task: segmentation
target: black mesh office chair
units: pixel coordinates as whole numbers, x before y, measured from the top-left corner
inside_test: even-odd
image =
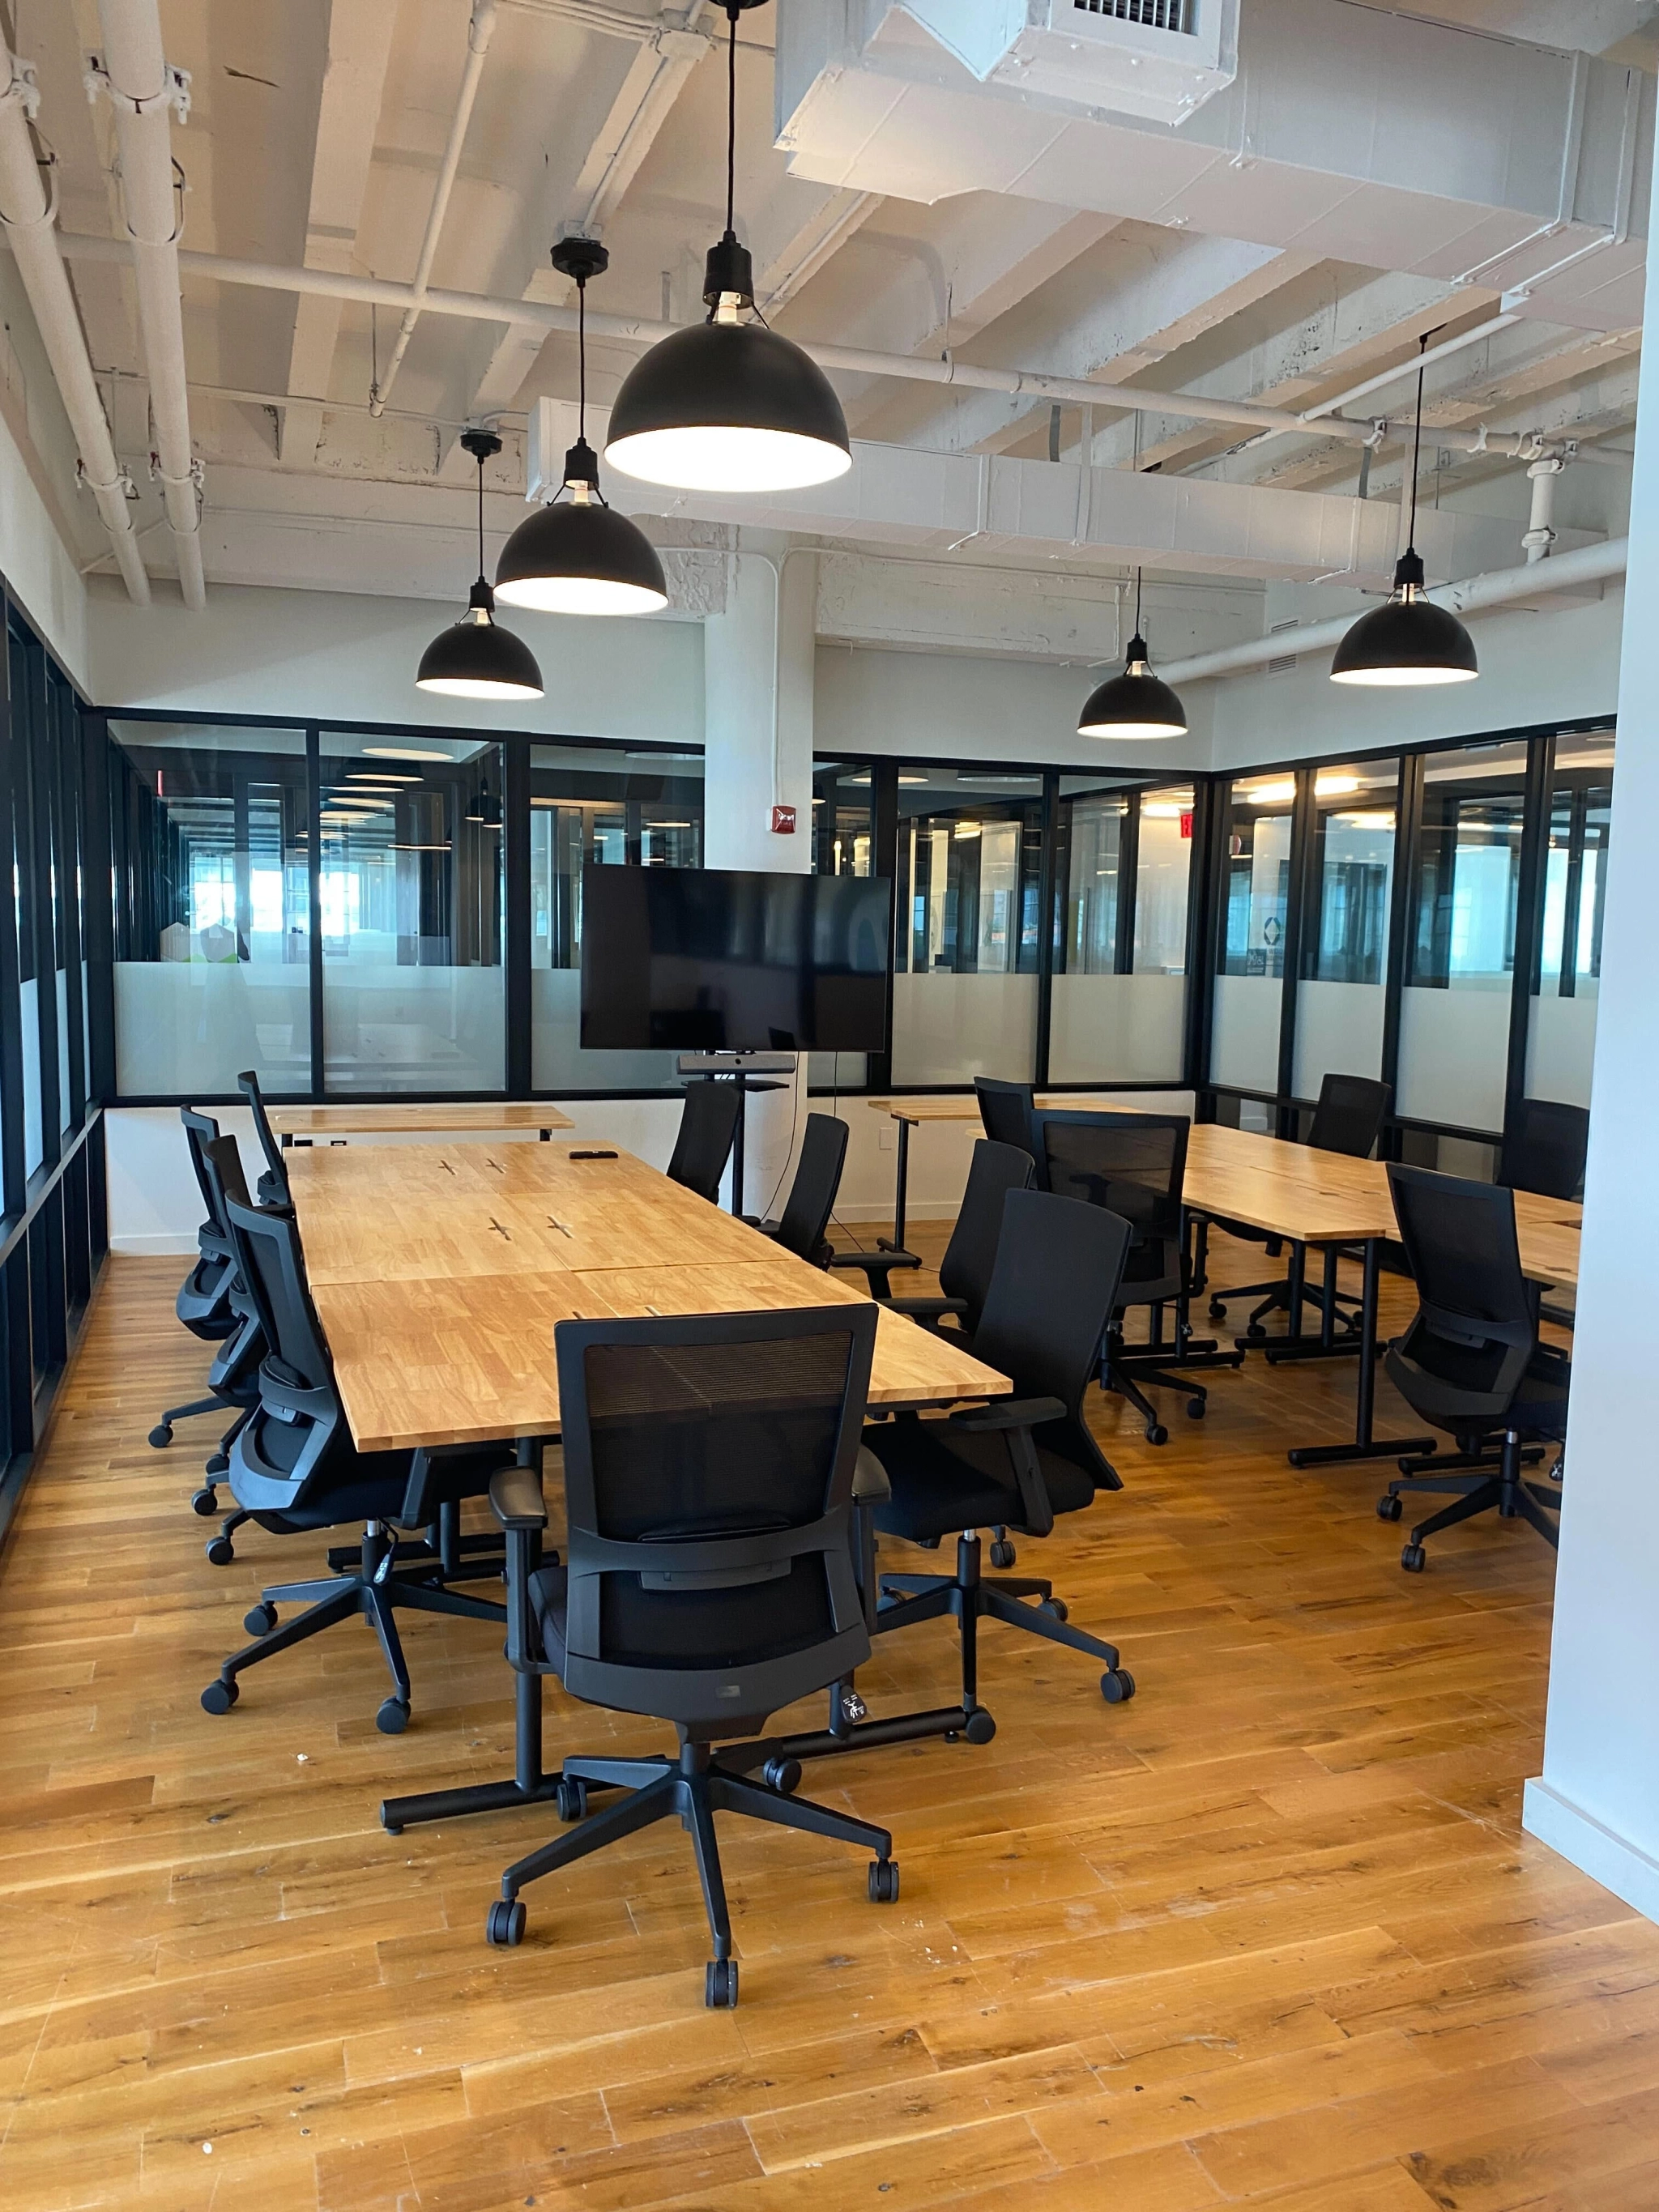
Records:
[[[676,1144],[666,1171],[668,1177],[713,1203],[718,1203],[720,1183],[732,1151],[743,1099],[738,1082],[724,1079],[694,1081],[687,1088]]]
[[[566,1758],[559,1808],[571,1820],[586,1813],[587,1784],[624,1787],[629,1794],[507,1869],[486,1929],[492,1944],[517,1945],[526,1923],[520,1893],[531,1882],[660,1820],[678,1816],[691,1838],[714,1941],[704,1996],[711,2007],[736,2004],[738,1977],[712,1815],[726,1810],[859,1845],[875,1854],[868,1894],[880,1903],[898,1895],[889,1832],[749,1779],[739,1753],[723,1760],[714,1747],[755,1739],[773,1711],[847,1677],[869,1654],[868,1630],[851,1556],[852,1491],[877,1324],[874,1305],[861,1302],[786,1313],[560,1323],[556,1331],[568,1534],[568,1565],[534,1564],[544,1515],[538,1479],[521,1468],[497,1477],[490,1495],[508,1535],[509,1658],[517,1668],[558,1674],[572,1698],[672,1723],[680,1743],[677,1759]]]
[[[1032,1153],[1031,1120],[1034,1109],[1034,1092],[1032,1085],[978,1076],[973,1084],[987,1139]]]
[[[307,1286],[297,1227],[291,1214],[248,1206],[232,1200],[228,1211],[241,1265],[270,1347],[260,1369],[260,1402],[232,1447],[230,1483],[240,1504],[258,1526],[277,1534],[307,1534],[359,1522],[364,1525],[357,1571],[264,1589],[244,1623],[256,1641],[227,1659],[200,1698],[204,1711],[222,1715],[236,1705],[240,1673],[346,1619],[364,1616],[376,1631],[394,1686],[375,1717],[382,1733],[400,1734],[408,1723],[410,1684],[394,1616],[398,1607],[505,1623],[504,1607],[444,1588],[438,1559],[398,1570],[391,1526],[420,1529],[435,1522],[442,1503],[483,1494],[511,1447],[491,1444],[441,1451],[359,1453],[353,1444]],[[298,1602],[307,1609],[279,1626],[276,1607]]]
[[[1382,1081],[1328,1072],[1323,1078],[1307,1141],[1310,1148],[1358,1158],[1368,1158],[1377,1141],[1391,1103],[1391,1087]],[[1224,1319],[1227,1301],[1256,1297],[1261,1300],[1249,1316],[1244,1334],[1254,1342],[1266,1340],[1265,1318],[1274,1310],[1290,1311],[1295,1295],[1290,1277],[1212,1291],[1208,1310],[1211,1319]],[[1358,1298],[1336,1290],[1334,1268],[1328,1268],[1323,1285],[1302,1284],[1300,1295],[1322,1311],[1328,1288],[1332,1300],[1331,1322],[1345,1322],[1351,1331],[1358,1330]],[[1283,1241],[1252,1225],[1220,1218],[1218,1224],[1231,1237],[1266,1245],[1269,1256],[1277,1256]]]
[[[293,1203],[283,1150],[269,1121],[257,1073],[245,1070],[236,1077],[237,1085],[251,1110],[255,1133],[267,1165],[257,1180],[256,1191],[259,1205],[269,1207],[289,1207]]]
[[[844,1164],[849,1134],[848,1124],[836,1116],[809,1113],[805,1122],[800,1156],[781,1217],[775,1222],[753,1223],[786,1250],[817,1267],[828,1267],[832,1255],[825,1235],[836,1201]]]
[[[836,1254],[832,1266],[864,1271],[874,1297],[935,1330],[945,1320],[969,1340],[976,1330],[993,1278],[1004,1217],[1004,1200],[1008,1191],[1030,1189],[1034,1182],[1034,1164],[1028,1152],[982,1139],[974,1145],[963,1201],[939,1271],[942,1295],[935,1298],[891,1297],[892,1270],[914,1264],[908,1256],[879,1250]]]
[[[1522,1099],[1502,1141],[1496,1182],[1504,1188],[1569,1200],[1578,1195],[1583,1181],[1590,1119],[1588,1109],[1559,1102],[1527,1098]]]
[[[1241,1364],[1243,1354],[1194,1337],[1188,1314],[1191,1280],[1182,1199],[1189,1123],[1186,1117],[1130,1112],[1060,1111],[1034,1114],[1032,1127],[1039,1182],[1051,1193],[1103,1207],[1128,1221],[1133,1237],[1118,1302],[1103,1338],[1099,1360],[1102,1388],[1126,1398],[1141,1416],[1148,1443],[1166,1443],[1169,1433],[1143,1386],[1182,1391],[1191,1418],[1203,1418],[1208,1400],[1203,1385],[1170,1370],[1231,1368]],[[1128,1345],[1123,1334],[1123,1318],[1131,1306],[1149,1308],[1149,1335],[1146,1345]],[[1174,1341],[1164,1338],[1164,1308],[1175,1308]]]
[[[951,1577],[880,1572],[881,1606],[873,1626],[883,1635],[934,1618],[954,1616],[959,1624],[964,1735],[973,1742],[988,1741],[995,1727],[977,1700],[977,1622],[991,1618],[1085,1653],[1104,1664],[1100,1688],[1109,1703],[1127,1700],[1135,1687],[1115,1647],[1067,1625],[1066,1607],[1045,1579],[981,1577],[979,1528],[1008,1526],[1038,1538],[1052,1532],[1057,1516],[1086,1508],[1097,1491],[1121,1489],[1121,1480],[1089,1433],[1082,1407],[1132,1249],[1131,1226],[1103,1208],[1018,1188],[1006,1193],[994,1276],[973,1339],[974,1355],[1012,1379],[1014,1398],[937,1420],[908,1416],[866,1429],[865,1445],[887,1474],[891,1494],[870,1508],[878,1529],[929,1547],[948,1534],[958,1534],[957,1571]]]
[[[1571,1368],[1567,1355],[1538,1341],[1535,1291],[1521,1271],[1512,1194],[1505,1188],[1391,1163],[1388,1174],[1401,1235],[1419,1291],[1419,1310],[1407,1334],[1386,1348],[1384,1370],[1416,1413],[1456,1440],[1460,1458],[1438,1473],[1426,1462],[1424,1473],[1396,1478],[1376,1505],[1380,1518],[1399,1520],[1401,1492],[1452,1493],[1455,1501],[1414,1528],[1401,1557],[1407,1571],[1422,1571],[1424,1538],[1494,1507],[1505,1518],[1522,1517],[1554,1547],[1559,1491],[1527,1481],[1522,1472],[1523,1447],[1565,1438]],[[1496,1469],[1489,1462],[1492,1439],[1501,1439]],[[1474,1471],[1453,1474],[1458,1463]]]
[[[192,1334],[219,1346],[210,1366],[206,1396],[167,1409],[148,1436],[152,1448],[163,1449],[173,1441],[174,1423],[205,1413],[231,1413],[234,1418],[206,1463],[206,1480],[191,1499],[195,1512],[207,1518],[218,1510],[214,1480],[228,1470],[229,1449],[246,1413],[258,1400],[258,1368],[265,1350],[257,1316],[245,1289],[224,1205],[224,1194],[209,1152],[216,1142],[229,1143],[235,1187],[246,1194],[233,1142],[221,1139],[216,1121],[185,1106],[180,1111],[186,1144],[207,1216],[198,1232],[198,1259],[174,1302],[178,1317]]]

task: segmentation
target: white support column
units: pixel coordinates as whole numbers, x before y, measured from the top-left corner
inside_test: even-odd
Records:
[[[726,612],[705,620],[705,865],[713,867],[803,874],[810,870],[813,695],[817,558],[778,533],[744,532],[732,562]],[[748,1109],[744,1211],[757,1215],[781,1207],[805,1118],[806,1060],[800,1055],[793,1086],[750,1099]],[[776,804],[795,808],[794,833],[776,834],[770,825]]]
[[[1659,1097],[1659,1024],[1654,1016],[1653,967],[1659,935],[1659,872],[1652,866],[1650,825],[1659,814],[1659,629],[1650,616],[1659,588],[1659,349],[1642,360],[1620,675],[1618,753],[1593,1086],[1593,1107],[1543,1773],[1526,1787],[1525,1826],[1650,1917],[1659,1921],[1659,1492],[1647,1380],[1654,1362],[1650,1257],[1659,1237],[1659,1150],[1654,1144],[1655,1098]],[[1659,283],[1659,227],[1649,240],[1648,284]]]

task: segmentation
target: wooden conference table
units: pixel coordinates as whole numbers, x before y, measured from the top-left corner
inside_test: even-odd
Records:
[[[572,1129],[572,1119],[545,1101],[422,1103],[271,1107],[267,1116],[284,1149],[322,1141],[337,1143],[354,1134],[430,1134],[493,1133],[534,1129],[545,1142],[554,1132]]]
[[[289,1170],[313,1303],[329,1344],[337,1385],[356,1444],[366,1451],[513,1439],[529,1464],[561,1428],[553,1330],[562,1319],[790,1310],[864,1301],[868,1294],[846,1278],[815,1269],[628,1153],[581,1158],[588,1147],[562,1144],[368,1146],[295,1152]],[[896,1313],[880,1309],[868,1402],[875,1407],[916,1409],[1006,1395],[1012,1382]],[[516,1674],[515,1778],[383,1804],[387,1827],[544,1801],[556,1785],[542,1771],[540,1677]]]
[[[1188,1214],[1243,1223],[1292,1245],[1291,1340],[1272,1340],[1262,1347],[1270,1360],[1323,1356],[1376,1344],[1382,1248],[1398,1234],[1384,1163],[1358,1159],[1218,1124],[1194,1124],[1190,1129],[1182,1198]],[[1337,1248],[1359,1248],[1362,1261],[1361,1316],[1353,1346],[1334,1341],[1328,1317],[1319,1339],[1301,1340],[1297,1296],[1302,1249],[1325,1249],[1328,1279],[1333,1279]],[[1522,1264],[1529,1278],[1550,1286],[1576,1287],[1582,1210],[1578,1204],[1517,1192],[1514,1201]],[[1354,1437],[1343,1443],[1295,1446],[1287,1457],[1297,1468],[1416,1453],[1433,1449],[1431,1437],[1380,1438],[1374,1434],[1375,1365],[1372,1357],[1359,1358]],[[978,1103],[972,1098],[938,1097],[914,1101],[872,1100],[869,1104],[900,1121],[902,1146],[907,1121],[978,1121]],[[1109,1110],[1105,1102],[1070,1094],[1037,1099],[1039,1110]]]

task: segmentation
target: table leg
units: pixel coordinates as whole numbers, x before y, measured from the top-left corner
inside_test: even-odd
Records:
[[[1425,1437],[1379,1440],[1373,1434],[1376,1378],[1376,1352],[1379,1295],[1381,1238],[1366,1239],[1364,1247],[1360,1355],[1357,1388],[1355,1435],[1349,1443],[1293,1448],[1287,1455],[1290,1464],[1298,1468],[1430,1452],[1435,1449],[1435,1438]]]
[[[1293,1340],[1300,1337],[1302,1330],[1306,1260],[1306,1246],[1299,1242],[1292,1242],[1287,1274],[1287,1334]]]
[[[744,1077],[740,1073],[728,1079],[738,1084],[738,1103],[733,1141],[732,1194],[730,1212],[741,1218],[744,1210],[746,1084]]]
[[[894,1237],[890,1240],[878,1237],[877,1244],[878,1249],[909,1256],[905,1242],[908,1184],[908,1152],[911,1123],[902,1115],[896,1117],[898,1129],[896,1178]]]

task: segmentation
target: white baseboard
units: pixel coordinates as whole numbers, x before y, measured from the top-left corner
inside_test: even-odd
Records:
[[[1650,1920],[1659,1923],[1659,1861],[1619,1835],[1555,1791],[1540,1777],[1525,1784],[1522,1823],[1525,1829]]]
[[[193,1256],[198,1249],[195,1234],[185,1237],[173,1233],[114,1236],[111,1237],[109,1249],[115,1255],[141,1256]]]

